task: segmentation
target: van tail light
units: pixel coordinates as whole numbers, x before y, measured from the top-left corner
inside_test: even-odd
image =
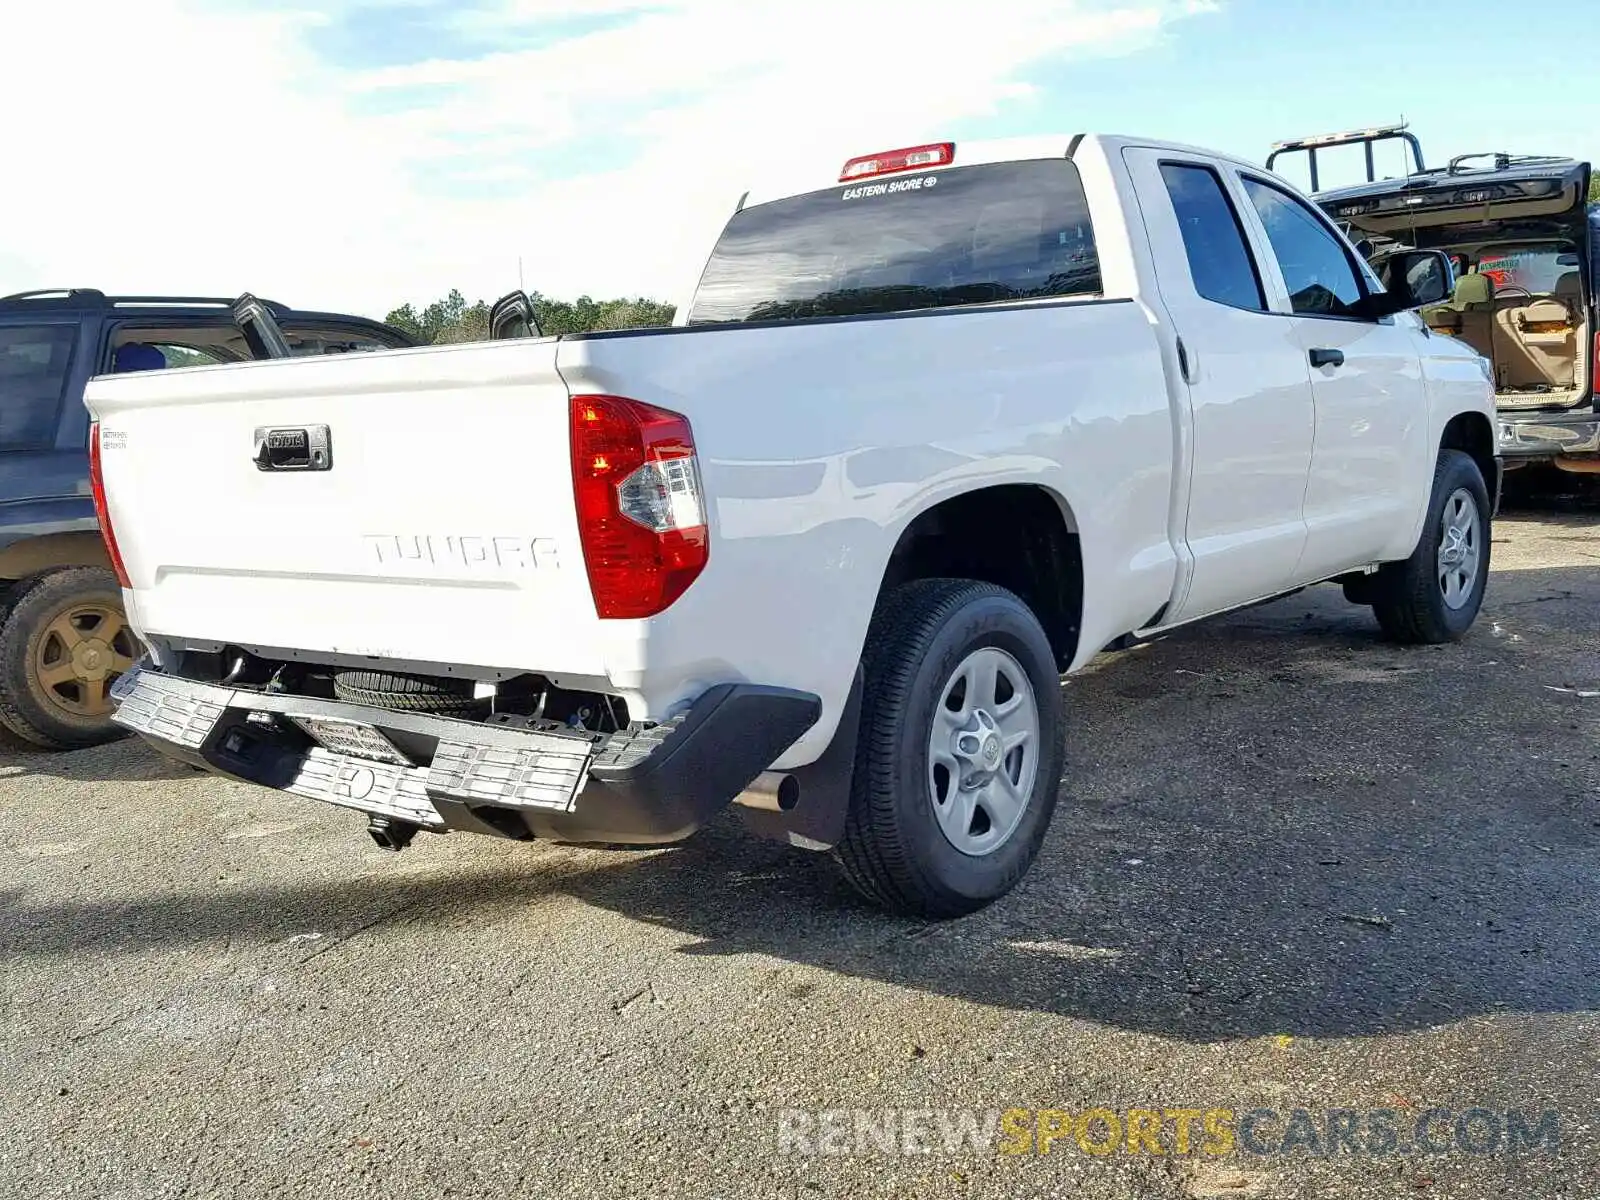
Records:
[[[129,589],[131,584],[117,541],[109,513],[104,485],[101,460],[101,434],[99,421],[90,424],[89,455],[89,472],[93,503],[103,540],[114,572],[120,586]]]
[[[839,182],[847,182],[889,173],[948,165],[953,161],[954,143],[944,142],[892,150],[849,159],[844,166],[839,177]]]
[[[709,540],[705,503],[691,427],[686,417],[636,401],[610,395],[575,395],[571,401],[571,441],[574,488],[580,538],[594,602],[600,618],[646,618],[666,610],[689,588],[708,562]]]

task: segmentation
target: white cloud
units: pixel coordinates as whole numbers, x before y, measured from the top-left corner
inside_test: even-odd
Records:
[[[0,289],[72,285],[143,291],[257,292],[294,303],[381,313],[400,299],[428,300],[453,286],[485,298],[515,285],[520,254],[528,286],[556,295],[645,293],[675,300],[739,193],[765,170],[813,164],[822,178],[848,154],[947,134],[953,127],[1034,102],[1028,70],[1075,53],[1117,53],[1144,43],[1173,19],[1212,7],[1208,0],[1009,0],[990,17],[968,0],[511,0],[452,16],[445,47],[468,35],[522,46],[542,22],[609,17],[606,28],[539,46],[468,58],[443,53],[402,66],[352,72],[313,52],[315,32],[357,7],[394,10],[408,0],[328,0],[335,11],[244,12],[197,0],[81,0],[72,6],[11,5],[0,51],[0,111],[6,112],[10,182],[0,193]]]

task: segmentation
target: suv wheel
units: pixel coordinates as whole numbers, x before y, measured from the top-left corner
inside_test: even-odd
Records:
[[[125,736],[125,731],[110,720],[114,707],[108,690],[118,676],[131,669],[142,650],[124,614],[121,591],[112,572],[102,568],[80,567],[49,571],[17,583],[7,597],[5,614],[0,619],[0,720],[20,738],[36,747],[55,750],[78,748],[107,742]]]
[[[864,687],[860,736],[846,833],[834,853],[846,875],[862,893],[892,911],[928,918],[948,918],[973,912],[1008,892],[1023,876],[1038,853],[1055,806],[1063,755],[1059,679],[1049,642],[1032,611],[1014,594],[988,583],[937,579],[904,584],[879,602],[864,650]]]

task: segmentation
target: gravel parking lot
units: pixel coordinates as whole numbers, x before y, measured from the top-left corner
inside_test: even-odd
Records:
[[[1,1193],[11,1197],[346,1196],[1022,1197],[1397,1196],[1590,1198],[1600,1195],[1600,945],[1600,695],[1600,603],[1600,504],[1544,498],[1501,516],[1485,613],[1464,645],[1405,651],[1379,642],[1371,616],[1324,587],[1102,661],[1065,685],[1073,721],[1063,803],[1042,857],[1019,891],[973,919],[933,927],[892,920],[857,902],[821,859],[747,838],[730,818],[677,849],[624,853],[425,836],[399,857],[373,848],[356,816],[177,769],[133,742],[63,756],[0,755]],[[984,1113],[1092,1110],[1171,1109],[1267,1111],[1257,1150],[1157,1152],[1138,1142],[1095,1155],[1069,1133],[1044,1152],[1000,1153],[1002,1135],[949,1150],[920,1111]],[[1400,1144],[1388,1154],[1328,1137],[1330,1109],[1400,1113]],[[821,1155],[822,1110],[860,1110],[873,1129],[895,1128],[895,1150],[847,1136]],[[1556,1113],[1556,1137],[1512,1151],[1511,1110]],[[1438,1107],[1435,1153],[1408,1144],[1414,1116]],[[1282,1145],[1299,1108],[1319,1132],[1315,1144]],[[906,1126],[932,1128],[927,1153],[906,1153]]]

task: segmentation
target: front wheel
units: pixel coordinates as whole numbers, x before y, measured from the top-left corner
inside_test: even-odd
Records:
[[[1035,859],[1054,810],[1063,757],[1059,681],[1049,641],[1032,611],[1014,594],[987,583],[936,578],[907,583],[881,600],[864,649],[864,688],[857,756],[846,832],[833,854],[857,890],[892,911],[930,919],[971,914],[1012,889]]]
[[[1406,561],[1384,565],[1372,582],[1372,609],[1385,635],[1396,641],[1413,644],[1434,644],[1461,639],[1473,623],[1481,607],[1489,572],[1491,543],[1491,507],[1485,482],[1475,461],[1463,451],[1442,449],[1437,462],[1428,511],[1417,547]]]

